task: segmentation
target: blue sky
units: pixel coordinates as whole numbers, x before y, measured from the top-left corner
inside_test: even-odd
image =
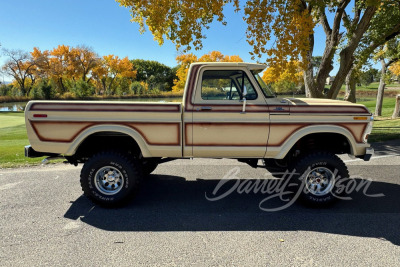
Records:
[[[100,56],[114,54],[123,57],[127,56],[131,59],[137,59],[156,60],[171,67],[176,65],[175,59],[178,54],[173,44],[167,40],[161,48],[153,39],[152,34],[148,31],[141,35],[138,30],[138,25],[130,22],[129,10],[120,6],[113,0],[3,0],[0,4],[0,42],[2,48],[15,49],[20,49],[31,52],[34,46],[44,50],[52,49],[60,44],[73,46],[80,45],[86,45],[93,48]],[[229,6],[226,13],[228,25],[224,26],[216,22],[212,24],[210,29],[205,32],[207,37],[203,44],[203,50],[192,52],[199,56],[214,50],[218,50],[227,55],[239,55],[244,61],[252,62],[249,52],[251,48],[246,41],[245,34],[246,26],[242,19],[242,13],[233,13],[233,7]],[[314,55],[322,55],[325,41],[325,37],[321,29],[317,27]],[[4,63],[6,59],[3,55],[0,59],[0,66]]]

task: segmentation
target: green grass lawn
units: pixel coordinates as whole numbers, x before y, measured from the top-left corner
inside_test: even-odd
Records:
[[[356,89],[358,92],[363,91],[377,91],[379,86],[379,82],[373,82],[372,84],[366,85],[356,86]],[[399,90],[400,88],[400,84],[396,82],[392,82],[394,83],[386,84],[385,90]],[[347,86],[343,85],[342,86],[340,90],[344,92],[346,87]],[[330,85],[325,85],[326,88],[330,88],[332,86]]]
[[[17,167],[36,164],[39,164],[43,158],[32,159],[24,157],[24,146],[29,144],[25,127],[24,114],[23,112],[0,112],[0,168]]]
[[[393,120],[391,117],[393,113],[395,105],[395,98],[384,98],[382,110],[382,117],[375,117],[374,126],[373,130],[369,138],[369,142],[376,142],[389,140],[396,139],[400,139],[400,119]],[[376,103],[375,99],[370,101],[358,102],[365,105],[370,111],[374,113]]]
[[[0,112],[0,168],[4,168],[17,167],[40,164],[43,158],[38,158],[32,159],[24,157],[24,146],[29,144],[25,127],[24,114],[23,112]],[[390,118],[393,112],[395,102],[395,98],[384,98],[382,117],[375,118],[374,127],[369,139],[370,142],[382,141],[400,138],[400,119],[392,120]],[[361,102],[359,103],[366,105],[372,113],[375,109],[375,100]]]
[[[382,117],[391,117],[393,113],[395,105],[395,98],[387,98],[385,97],[383,102],[382,111]],[[370,101],[365,101],[357,102],[364,105],[373,113],[374,113],[376,104],[376,100],[368,100]]]

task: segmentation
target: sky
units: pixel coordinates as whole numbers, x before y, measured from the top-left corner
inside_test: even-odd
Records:
[[[101,56],[112,54],[133,59],[155,60],[172,67],[177,65],[175,58],[179,53],[170,41],[166,40],[162,46],[158,45],[149,31],[139,34],[139,25],[130,22],[131,17],[128,9],[120,6],[116,1],[108,0],[0,0],[0,43],[2,48],[13,49],[21,49],[28,52],[32,51],[34,46],[44,50],[50,50],[61,44],[73,46],[85,45],[90,47]],[[227,26],[222,26],[221,23],[215,22],[211,25],[210,29],[205,31],[207,39],[203,41],[203,49],[198,51],[192,51],[195,55],[199,56],[215,50],[219,51],[225,55],[238,55],[246,62],[254,62],[249,54],[251,47],[247,44],[245,35],[246,25],[242,19],[243,13],[233,13],[233,6],[228,6],[225,11]],[[315,33],[315,42],[314,55],[322,55],[325,42],[325,37],[322,30],[319,26]],[[6,62],[6,56],[0,56],[0,66]],[[333,71],[337,72],[337,65]],[[6,81],[12,79],[5,77]]]

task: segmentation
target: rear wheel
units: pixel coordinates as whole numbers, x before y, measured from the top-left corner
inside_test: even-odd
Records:
[[[80,180],[82,189],[85,195],[95,203],[108,207],[113,207],[120,206],[127,203],[136,193],[140,179],[142,175],[140,162],[134,160],[123,154],[116,152],[102,152],[90,158],[84,165],[81,172],[81,178]]]
[[[319,207],[326,206],[335,202],[341,194],[338,185],[342,184],[349,176],[348,169],[341,159],[335,155],[327,152],[315,152],[300,159],[295,165],[297,176],[301,182],[302,190],[300,196],[305,203],[310,205]]]

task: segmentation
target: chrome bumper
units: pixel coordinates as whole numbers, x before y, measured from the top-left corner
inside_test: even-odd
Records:
[[[34,150],[31,146],[32,145],[27,145],[29,146],[25,146],[24,151],[25,149],[25,157],[34,158],[47,156],[54,157],[59,155],[59,154],[43,152],[39,152]]]
[[[364,161],[369,161],[371,158],[373,154],[374,156],[374,149],[372,147],[368,147],[367,149],[366,147],[366,152],[363,158]]]

